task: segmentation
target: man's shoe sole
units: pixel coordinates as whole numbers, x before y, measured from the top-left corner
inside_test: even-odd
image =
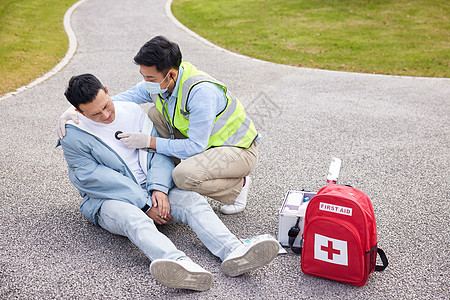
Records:
[[[223,262],[221,266],[224,273],[229,276],[233,277],[238,276],[242,274],[259,268],[264,266],[268,264],[276,257],[278,253],[280,248],[279,243],[275,240],[266,240],[255,244],[243,255],[235,258],[227,259]]]
[[[194,290],[197,291],[204,291],[210,289],[212,284],[213,278],[212,274],[206,271],[202,272],[193,272],[186,269],[181,265],[172,260],[168,260],[160,259],[162,260],[157,260],[151,263],[150,268],[151,273],[158,282],[162,284],[173,288]]]

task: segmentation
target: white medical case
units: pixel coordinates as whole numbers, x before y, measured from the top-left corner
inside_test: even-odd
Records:
[[[300,231],[294,241],[293,247],[299,248],[302,238],[304,223],[305,212],[310,199],[317,194],[313,192],[299,191],[292,190],[287,192],[279,212],[278,240],[282,246],[289,246],[289,236],[288,234],[291,228],[295,226],[298,220],[298,227]],[[340,158],[333,157],[330,164],[327,176],[327,184],[337,184],[342,163]]]
[[[293,247],[300,247],[300,242],[302,237],[303,231],[304,219],[306,208],[308,204],[310,199],[315,196],[316,193],[311,192],[299,191],[288,191],[285,197],[279,213],[278,240],[282,246],[289,246],[289,238],[288,234],[290,229],[296,225],[298,219],[298,227],[300,228],[300,232],[294,241]]]

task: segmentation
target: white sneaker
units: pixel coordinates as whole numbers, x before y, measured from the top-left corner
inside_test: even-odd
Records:
[[[210,290],[213,279],[213,275],[189,259],[176,260],[166,259],[155,259],[150,266],[150,272],[158,282],[164,285],[175,288],[201,291]]]
[[[260,268],[270,263],[277,255],[280,248],[279,243],[274,238],[270,237],[270,238],[265,237],[260,239],[238,247],[223,261],[221,267],[223,272],[227,275],[233,277],[238,276],[244,273]]]
[[[250,177],[246,176],[245,179],[246,181],[240,193],[233,204],[227,204],[222,206],[220,210],[221,213],[226,214],[235,214],[244,211],[246,204],[249,188],[251,181]]]

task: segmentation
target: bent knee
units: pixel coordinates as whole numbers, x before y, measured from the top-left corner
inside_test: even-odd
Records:
[[[160,113],[156,107],[157,106],[152,106],[148,111],[148,116],[153,123],[157,122],[158,121],[160,117],[159,118]]]
[[[182,164],[180,164],[176,167],[175,167],[172,173],[173,180],[175,184],[179,189],[186,190],[192,190],[194,189],[202,182],[196,178],[194,174],[185,168],[184,169]]]
[[[183,190],[175,188],[170,191],[169,196],[170,201],[173,209],[175,207],[180,207],[188,211],[201,207],[206,204],[209,208],[209,205],[205,198],[196,192],[193,191]]]

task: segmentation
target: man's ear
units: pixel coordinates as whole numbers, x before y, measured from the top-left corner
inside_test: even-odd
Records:
[[[109,92],[107,86],[105,85],[104,87],[107,94],[109,94]]]
[[[174,81],[175,79],[176,78],[173,78],[178,76],[178,72],[177,70],[172,68],[170,71],[173,72],[169,75]]]

